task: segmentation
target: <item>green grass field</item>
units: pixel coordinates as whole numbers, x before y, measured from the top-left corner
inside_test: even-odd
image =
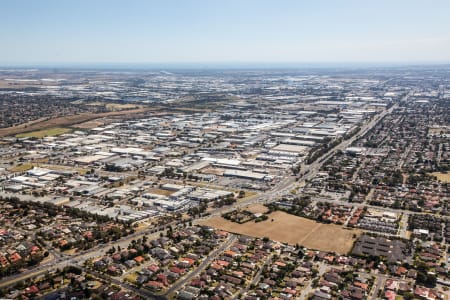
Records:
[[[24,138],[28,137],[41,138],[51,136],[56,136],[64,134],[72,131],[73,130],[69,128],[57,127],[53,127],[55,128],[51,128],[42,130],[34,131],[23,133],[16,135],[17,138]]]

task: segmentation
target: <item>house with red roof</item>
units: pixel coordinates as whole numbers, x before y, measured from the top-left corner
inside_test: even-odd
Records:
[[[187,270],[176,267],[171,267],[169,270],[174,273],[181,275],[183,275],[187,272],[185,271]]]
[[[395,291],[391,290],[387,290],[384,295],[385,299],[390,300],[395,300],[395,299],[397,295]]]
[[[138,256],[134,258],[134,262],[135,261],[140,264],[144,262],[145,260],[143,256]]]
[[[164,287],[163,283],[156,281],[150,281],[146,283],[145,286],[146,287],[152,290],[157,291],[158,291],[164,288]]]
[[[155,264],[152,264],[148,266],[147,269],[155,273],[159,271],[160,267]]]
[[[33,296],[37,294],[38,292],[39,294],[39,288],[37,286],[33,285],[33,286],[28,287],[24,290],[24,294],[28,296]]]
[[[13,264],[18,262],[21,261],[22,258],[19,253],[16,252],[11,255],[9,257],[10,262]]]

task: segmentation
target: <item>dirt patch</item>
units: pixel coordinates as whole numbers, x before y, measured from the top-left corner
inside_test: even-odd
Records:
[[[77,253],[78,249],[77,248],[74,248],[67,250],[61,252],[67,255],[73,255]]]
[[[349,230],[337,225],[319,223],[312,220],[291,215],[280,211],[276,211],[268,215],[268,220],[259,223],[251,222],[243,224],[239,224],[228,221],[220,217],[214,217],[201,222],[202,225],[206,225],[231,232],[246,235],[258,237],[267,237],[274,240],[291,244],[299,244],[309,248],[325,251],[332,251],[341,254],[347,254],[351,249],[356,238],[360,235],[362,231],[357,229]]]
[[[110,111],[117,111],[129,109],[136,109],[143,108],[143,106],[142,105],[132,104],[120,104],[112,103],[108,103],[104,106]]]
[[[56,83],[53,83],[47,82],[43,85],[42,81],[38,80],[28,81],[21,81],[20,79],[12,80],[8,80],[0,79],[0,88],[11,89],[18,90],[28,88],[37,87],[41,88],[43,86],[52,86],[56,85]]]
[[[437,172],[433,172],[432,175],[437,177],[439,181],[450,183],[450,172],[445,173]]]
[[[23,164],[19,164],[13,167],[9,168],[9,171],[12,172],[24,172],[29,170],[33,168],[34,166],[33,164],[29,163],[25,163]]]
[[[268,208],[263,205],[259,204],[253,204],[246,206],[244,209],[254,214],[258,214],[259,213],[263,214],[267,212],[268,210]]]
[[[98,119],[90,121],[89,121],[78,124],[76,124],[72,126],[73,128],[84,129],[92,129],[94,128],[103,126],[109,122],[105,121],[104,120],[104,119]]]
[[[77,167],[77,168],[66,166],[61,165],[45,164],[41,164],[40,167],[42,167],[53,170],[57,170],[72,171],[76,171],[79,173],[77,174],[83,175],[87,173],[88,169],[84,168]]]
[[[143,108],[143,105],[127,103],[126,104],[118,103],[100,102],[102,101],[94,102],[90,102],[86,103],[74,101],[73,104],[84,104],[88,106],[103,106],[109,111],[117,111],[129,109],[136,109]]]
[[[175,192],[173,191],[166,190],[160,189],[152,189],[148,192],[155,194],[166,196],[169,196],[173,194]]]

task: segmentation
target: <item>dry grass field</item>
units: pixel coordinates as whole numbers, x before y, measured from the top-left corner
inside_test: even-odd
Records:
[[[86,105],[91,106],[103,106],[109,111],[117,111],[129,109],[137,109],[145,107],[143,105],[127,103],[125,104],[119,103],[115,103],[103,102],[100,101],[96,102],[86,103]],[[75,101],[71,103],[78,103]]]
[[[6,80],[2,78],[1,80],[0,78],[0,88],[14,89],[16,90],[28,88],[33,87],[42,87],[42,83],[40,80],[30,81],[10,80]],[[46,82],[45,84],[46,86],[53,85],[51,86],[57,85],[56,83]]]
[[[89,170],[82,168],[77,168],[66,166],[57,165],[42,163],[20,163],[8,169],[11,172],[24,172],[29,170],[35,167],[40,167],[49,169],[54,170],[56,170],[77,171],[79,174],[84,175]]]
[[[439,181],[450,183],[450,172],[445,173],[437,172],[433,172],[432,175],[437,177]]]
[[[97,119],[85,122],[79,124],[75,124],[72,126],[73,128],[82,129],[92,129],[94,128],[103,126],[113,121],[112,120],[112,119],[99,118],[101,119]]]
[[[48,120],[38,120],[12,127],[4,128],[0,128],[0,137],[14,135],[27,132],[40,130],[53,127],[72,126],[70,125],[78,124],[96,119],[107,117],[113,117],[130,118],[135,115],[145,113],[154,110],[149,108],[141,108],[137,109],[100,113],[84,113],[76,115],[55,118]]]
[[[201,222],[202,225],[206,225],[231,232],[246,235],[258,237],[267,237],[274,240],[291,244],[299,244],[309,248],[325,251],[332,251],[341,254],[346,254],[351,250],[353,243],[362,231],[354,229],[352,230],[345,229],[338,225],[318,223],[312,220],[291,215],[283,212],[277,211],[268,215],[269,219],[263,222],[250,222],[243,224],[239,224],[228,221],[220,217],[213,217]]]
[[[50,128],[41,130],[28,132],[19,134],[16,135],[17,138],[21,138],[30,137],[39,138],[55,136],[61,135],[72,131],[73,130],[69,128],[55,127],[54,128]]]
[[[17,165],[10,168],[9,169],[10,172],[24,172],[29,170],[33,168],[34,166],[33,164],[29,163],[25,163],[21,164],[21,163]]]
[[[112,103],[108,103],[104,106],[110,111],[118,111],[128,109],[137,109],[142,108],[145,106],[133,104],[122,104]]]
[[[175,191],[171,191],[162,189],[152,189],[148,192],[155,194],[166,196],[169,196],[173,194],[174,192]]]
[[[268,210],[268,208],[261,204],[252,204],[245,207],[244,206],[244,210],[246,210],[254,214],[262,213],[266,213]]]
[[[59,170],[72,171],[76,171],[79,173],[77,174],[83,175],[87,173],[88,169],[79,167],[76,168],[72,167],[59,165],[49,164],[40,164],[37,166],[53,170]]]

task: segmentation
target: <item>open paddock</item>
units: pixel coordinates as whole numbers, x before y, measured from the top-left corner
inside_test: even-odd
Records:
[[[433,172],[432,175],[437,177],[439,181],[450,183],[450,172],[445,173],[439,172]]]
[[[56,136],[71,132],[73,130],[69,128],[55,127],[54,128],[50,128],[41,130],[28,132],[19,134],[16,135],[17,138],[22,138],[29,137],[40,138],[47,137]]]
[[[114,117],[122,119],[126,119],[138,116],[139,115],[143,115],[148,112],[158,110],[158,108],[147,108],[134,109],[128,110],[114,111],[102,113],[84,113],[62,117],[52,118],[48,120],[43,118],[37,120],[11,127],[4,128],[0,128],[0,137],[7,136],[15,135],[28,132],[35,131],[39,131],[43,129],[57,127],[61,127],[70,126],[90,121],[97,119],[108,117],[110,118]]]
[[[259,214],[259,213],[263,214],[267,212],[268,212],[268,208],[261,204],[251,204],[245,207],[244,208],[244,209],[250,212],[255,214]]]
[[[308,248],[326,251],[332,251],[341,254],[345,254],[350,252],[354,242],[362,231],[357,229],[345,229],[340,226],[332,224],[324,224],[308,219],[291,215],[281,211],[277,211],[268,215],[268,220],[256,223],[250,222],[243,224],[239,224],[228,221],[220,217],[213,217],[201,222],[201,224],[239,234],[257,237],[267,237],[270,239],[295,245],[296,244],[302,245]]]

